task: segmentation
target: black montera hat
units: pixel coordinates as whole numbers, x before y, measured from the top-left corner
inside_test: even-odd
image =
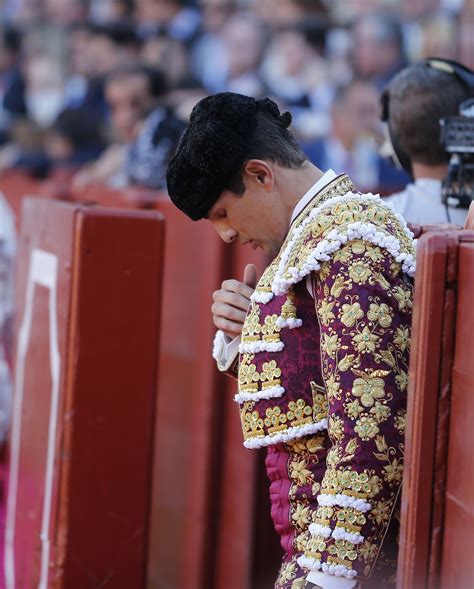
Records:
[[[226,186],[229,179],[240,170],[245,160],[248,145],[256,126],[256,112],[265,111],[277,118],[284,127],[288,127],[291,122],[291,117],[289,113],[280,114],[278,106],[269,98],[257,99],[235,93],[225,92],[204,98],[195,106],[191,114],[190,122],[180,141],[176,153],[167,170],[167,185],[169,195],[174,204],[193,220],[198,220],[206,216]]]

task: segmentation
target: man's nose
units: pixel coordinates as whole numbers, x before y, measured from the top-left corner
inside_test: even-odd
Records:
[[[226,224],[216,224],[215,227],[217,232],[221,238],[224,242],[229,243],[233,242],[238,235],[236,230]]]

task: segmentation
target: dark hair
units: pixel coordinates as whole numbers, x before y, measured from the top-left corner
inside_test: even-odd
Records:
[[[21,49],[22,43],[22,39],[21,32],[16,28],[9,24],[7,25],[0,25],[0,46],[2,45],[7,50],[14,53],[18,53]]]
[[[251,138],[246,145],[246,152],[244,164],[251,159],[258,159],[267,160],[286,168],[295,169],[300,169],[307,160],[307,156],[303,152],[291,132],[286,127],[290,124],[285,115],[291,116],[288,112],[278,117],[266,110],[259,110],[256,114],[256,126]],[[245,187],[242,180],[242,167],[239,171],[228,179],[226,188],[238,195],[243,194]]]
[[[422,63],[409,66],[396,75],[388,87],[390,104],[389,115],[391,127],[400,145],[412,161],[432,165],[442,164],[449,158],[440,143],[440,119],[458,114],[459,104],[469,96],[469,90],[455,75],[429,67]]]
[[[114,21],[116,22],[102,23],[92,23],[89,29],[91,34],[105,37],[115,44],[121,46],[136,45],[140,45],[140,40],[137,34],[134,26],[127,22],[121,21]]]
[[[159,69],[144,64],[136,63],[130,65],[120,66],[109,73],[106,77],[105,84],[118,80],[138,75],[142,75],[147,79],[150,95],[155,98],[161,97],[166,92],[167,88],[164,73]]]
[[[75,149],[84,149],[92,146],[97,147],[104,147],[104,140],[98,119],[89,113],[86,109],[78,107],[74,108],[70,107],[65,109],[60,113],[51,127],[51,131],[67,138]]]

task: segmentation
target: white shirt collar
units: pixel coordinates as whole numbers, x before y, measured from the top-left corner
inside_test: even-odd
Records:
[[[303,195],[296,205],[293,211],[291,216],[290,225],[297,216],[314,196],[319,192],[336,177],[336,173],[331,169],[330,169]]]

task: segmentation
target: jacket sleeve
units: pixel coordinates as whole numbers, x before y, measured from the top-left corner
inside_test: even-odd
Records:
[[[401,489],[412,299],[412,281],[401,271],[401,266],[385,249],[360,240],[354,240],[343,247],[313,275],[316,311],[321,329],[321,363],[328,404],[328,430],[331,446],[327,456],[325,472],[317,498],[318,504],[316,519],[310,527],[311,536],[304,554],[299,560],[300,565],[310,570],[362,580],[370,576],[395,509],[398,495]]]

